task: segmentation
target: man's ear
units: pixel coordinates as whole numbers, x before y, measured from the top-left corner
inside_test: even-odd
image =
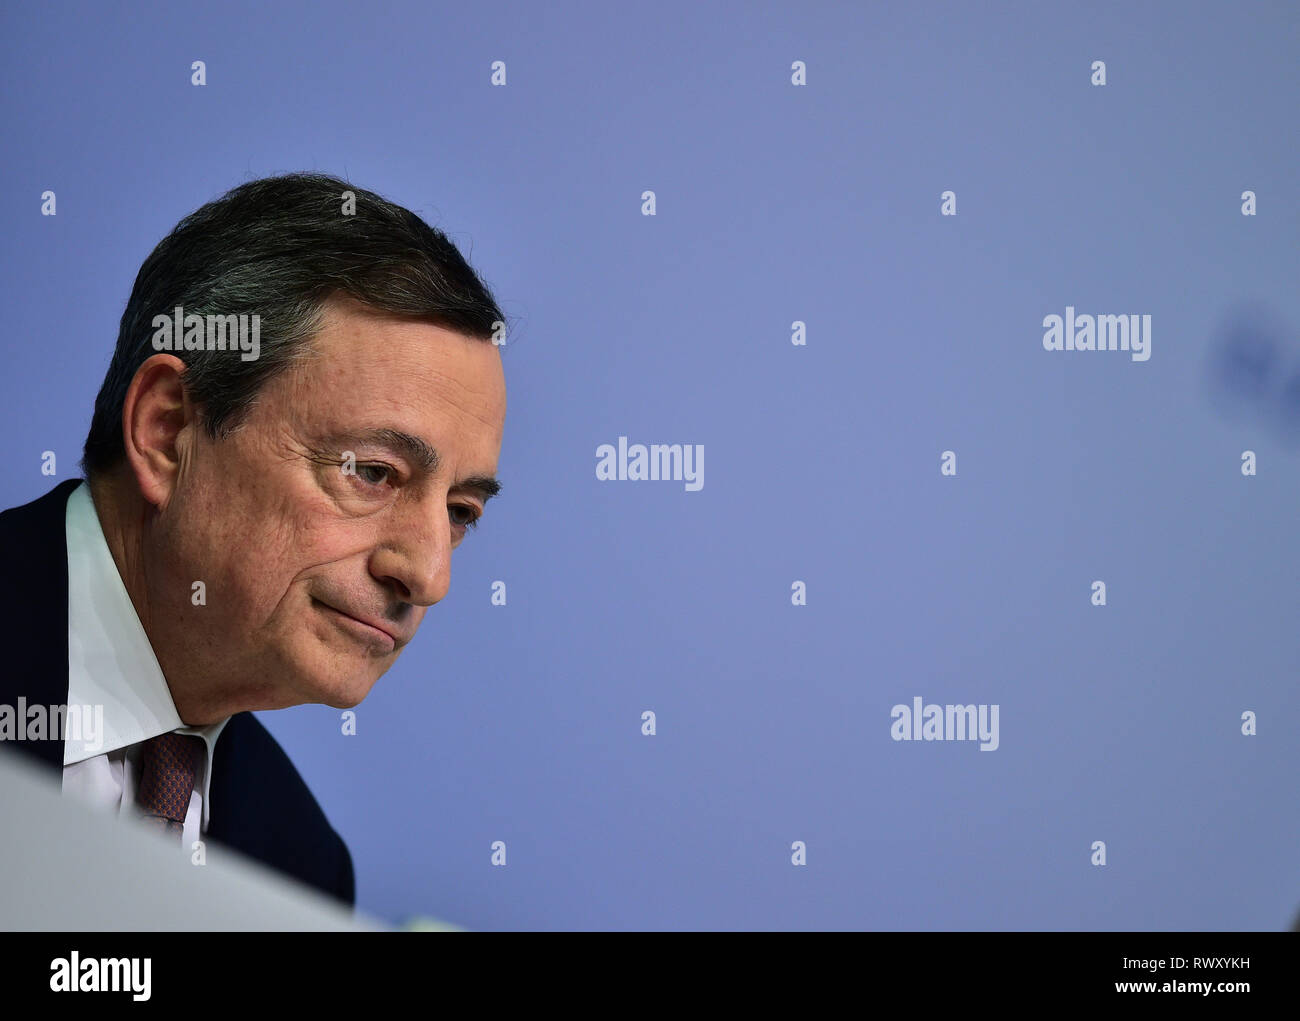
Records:
[[[198,425],[196,408],[188,397],[181,380],[186,366],[179,358],[168,354],[155,354],[142,363],[135,373],[125,397],[122,426],[126,460],[146,502],[156,507],[165,506],[175,488],[181,464],[184,443]]]

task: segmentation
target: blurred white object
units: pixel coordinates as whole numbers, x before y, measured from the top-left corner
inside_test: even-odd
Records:
[[[140,825],[96,813],[72,799],[62,798],[57,774],[51,777],[12,751],[0,750],[0,800],[5,820],[0,839],[0,929],[35,931],[373,931],[385,926],[213,841],[205,843],[206,864],[199,865]]]

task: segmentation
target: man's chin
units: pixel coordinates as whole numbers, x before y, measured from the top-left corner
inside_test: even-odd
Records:
[[[335,673],[302,677],[294,689],[298,696],[298,704],[321,704],[337,709],[348,709],[359,705],[369,693],[387,668],[376,671],[374,665],[370,665],[370,669],[345,676]]]
[[[398,652],[376,655],[357,644],[341,645],[335,641],[319,641],[318,636],[312,635],[307,642],[296,642],[285,648],[277,657],[281,668],[266,670],[274,691],[282,694],[283,700],[279,707],[307,704],[320,704],[339,709],[352,708],[360,704],[396,660]]]
[[[336,709],[348,709],[359,705],[371,691],[379,677],[374,677],[362,680],[339,684],[322,690],[319,702]]]

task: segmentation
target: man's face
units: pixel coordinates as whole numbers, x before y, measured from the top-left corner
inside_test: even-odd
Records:
[[[507,399],[499,349],[491,343],[425,324],[387,318],[348,301],[328,304],[327,317],[308,357],[268,382],[235,433],[214,443],[196,426],[181,432],[178,480],[154,528],[150,589],[165,596],[150,600],[150,632],[169,632],[171,637],[155,644],[166,675],[184,671],[204,689],[238,693],[240,709],[273,708],[316,701],[341,709],[359,703],[415,634],[427,607],[443,598],[449,589],[451,556],[490,496],[502,439]],[[204,581],[206,605],[194,606],[190,595],[195,581]],[[179,599],[181,604],[171,627],[161,614]]]

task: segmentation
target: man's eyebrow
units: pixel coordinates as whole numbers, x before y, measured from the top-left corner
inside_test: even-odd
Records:
[[[400,453],[422,470],[428,472],[436,472],[441,459],[435,448],[416,436],[397,430],[385,428],[360,431],[355,438],[362,443],[388,447]]]
[[[359,432],[355,438],[361,442],[390,447],[404,455],[423,471],[433,473],[438,469],[441,459],[436,449],[420,438],[399,430],[383,428]],[[480,494],[485,503],[500,493],[502,486],[499,480],[493,476],[475,475],[457,482],[454,488],[473,490]]]
[[[471,476],[459,482],[455,488],[467,489],[475,491],[482,497],[484,504],[501,491],[501,483],[493,476]]]

